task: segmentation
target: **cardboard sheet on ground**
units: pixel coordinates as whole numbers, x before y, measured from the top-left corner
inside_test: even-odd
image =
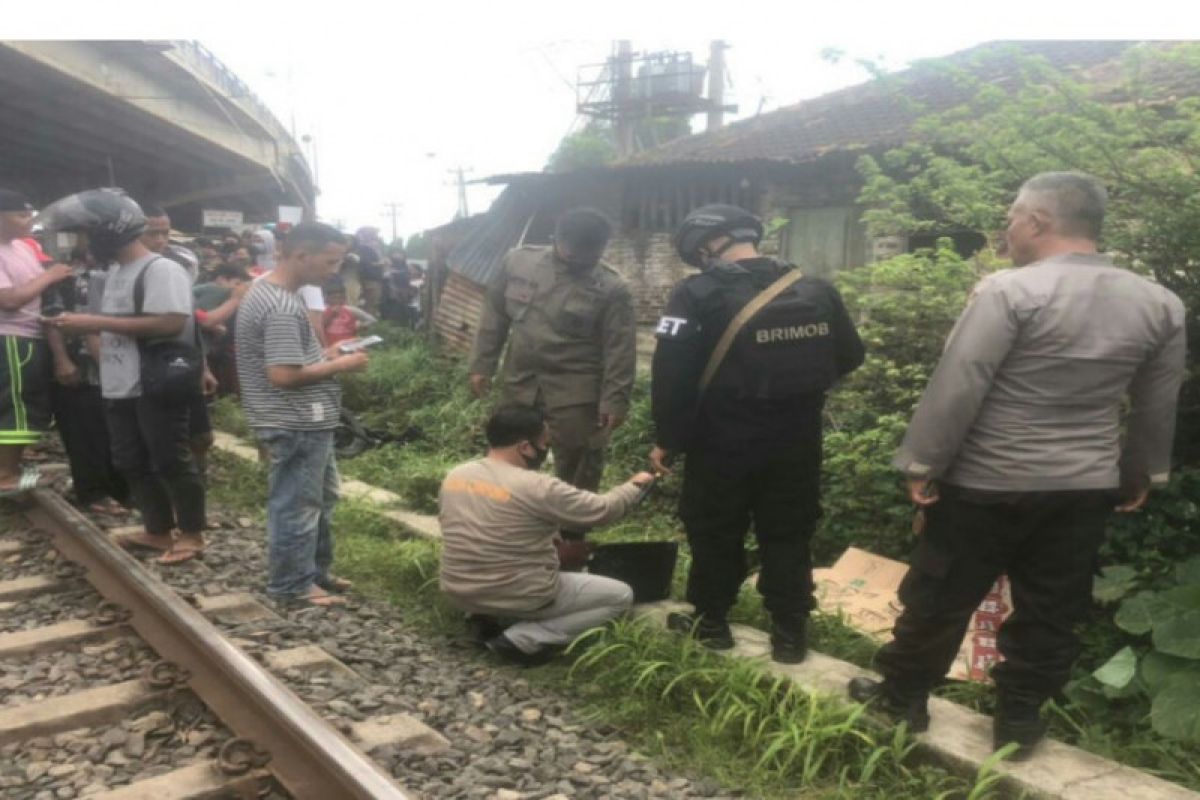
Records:
[[[902,610],[897,594],[900,583],[908,569],[907,565],[851,546],[839,559],[832,568],[813,570],[821,607],[826,612],[842,611],[851,626],[881,641],[890,641],[894,622]],[[972,617],[968,630],[949,676],[954,679],[987,683],[990,668],[1001,659],[996,646],[996,634],[1000,625],[1011,613],[1012,603],[1007,576],[1001,576]]]

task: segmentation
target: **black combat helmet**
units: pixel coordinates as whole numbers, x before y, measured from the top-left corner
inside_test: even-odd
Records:
[[[707,265],[702,247],[714,239],[723,236],[730,237],[730,244],[748,242],[757,245],[765,232],[760,219],[744,209],[732,205],[712,204],[696,208],[687,215],[674,235],[673,243],[681,259],[687,264],[703,270]]]
[[[87,235],[89,249],[98,263],[105,264],[114,260],[120,248],[139,238],[146,227],[146,219],[140,206],[119,188],[104,188],[84,191],[61,198],[42,210],[35,221],[48,232],[81,232]]]

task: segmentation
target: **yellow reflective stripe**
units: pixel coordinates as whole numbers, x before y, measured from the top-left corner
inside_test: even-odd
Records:
[[[40,433],[31,431],[13,431],[9,432],[0,432],[0,446],[7,445],[22,445],[33,444],[39,441],[41,437]]]
[[[20,381],[18,360],[15,350],[15,338],[11,336],[4,337],[8,376],[10,387],[10,392],[14,416],[14,429],[20,429],[21,404],[19,390]]]
[[[5,340],[11,394],[14,412],[14,431],[8,433],[24,433],[25,438],[31,433],[28,428],[27,411],[22,397],[23,387],[23,375],[22,368],[32,360],[34,345],[30,344],[26,359],[21,359],[17,337],[7,336]]]

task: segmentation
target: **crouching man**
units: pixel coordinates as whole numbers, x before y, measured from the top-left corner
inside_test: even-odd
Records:
[[[496,618],[499,622],[485,645],[506,659],[525,664],[543,663],[582,632],[618,617],[630,607],[634,593],[627,584],[607,577],[561,572],[554,541],[560,529],[587,529],[617,520],[633,508],[642,487],[652,479],[651,473],[641,473],[605,494],[594,494],[538,471],[549,452],[549,432],[543,411],[529,407],[510,405],[498,409],[487,422],[488,455],[452,469],[440,488],[440,522],[443,535],[440,587],[451,603],[470,614]]]

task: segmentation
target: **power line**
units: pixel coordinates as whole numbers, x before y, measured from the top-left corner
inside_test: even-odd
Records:
[[[465,176],[473,172],[473,168],[468,167],[464,169],[461,165],[447,171],[454,176],[453,184],[457,186],[458,202],[457,218],[465,218],[469,216],[466,179]]]

